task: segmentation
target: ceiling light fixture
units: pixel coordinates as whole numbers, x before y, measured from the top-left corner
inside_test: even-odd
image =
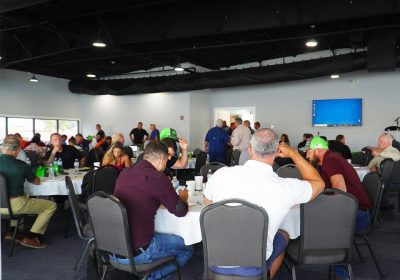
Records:
[[[99,39],[98,39],[91,44],[95,47],[100,47],[100,48],[108,46],[106,44],[106,43]]]
[[[175,71],[180,72],[184,71],[184,69],[179,63],[174,69]]]
[[[40,81],[35,77],[34,73],[31,78],[28,80],[31,82],[33,82],[36,83]]]
[[[318,44],[319,43],[315,40],[313,39],[308,40],[305,44],[307,47],[313,48],[317,46]]]
[[[333,79],[337,79],[341,76],[338,74],[332,74],[331,77]]]
[[[89,78],[96,78],[96,75],[92,73],[88,73],[86,76]]]

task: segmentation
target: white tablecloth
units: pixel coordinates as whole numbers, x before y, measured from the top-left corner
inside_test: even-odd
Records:
[[[62,195],[67,195],[65,180],[65,175],[60,175],[55,177],[55,179],[50,179],[47,177],[40,177],[40,181],[41,181],[40,185],[35,185],[27,181],[25,181],[24,185],[24,189],[25,193],[34,196],[39,196]],[[70,177],[74,186],[75,192],[77,194],[81,194],[81,186],[83,177],[85,173],[80,171],[78,174],[74,174],[73,171],[66,170]]]
[[[155,219],[155,228],[156,232],[172,234],[182,237],[184,240],[185,245],[191,245],[202,241],[200,225],[200,214],[202,210],[205,206],[203,201],[203,197],[201,193],[196,193],[193,197],[189,198],[189,205],[189,210],[186,216],[182,217],[177,217],[169,212],[165,207],[160,207],[157,212]],[[195,204],[192,207],[191,204]]]
[[[366,174],[370,173],[370,169],[366,166],[353,166],[357,173],[361,181],[362,181]]]
[[[195,205],[189,207],[189,211],[185,217],[177,217],[170,213],[166,208],[162,207],[158,210],[155,219],[155,229],[157,232],[177,235],[183,238],[185,245],[190,245],[201,242],[202,240],[200,225],[200,213],[205,206],[203,200],[202,193],[197,193],[191,198],[189,198],[189,203],[196,203]],[[288,232],[291,239],[294,239],[300,236],[300,206],[297,205],[290,209],[284,220],[282,222],[280,228]],[[203,204],[201,205],[196,202]]]

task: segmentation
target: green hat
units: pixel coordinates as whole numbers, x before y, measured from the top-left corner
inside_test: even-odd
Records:
[[[166,138],[169,138],[175,141],[177,141],[179,140],[177,136],[176,130],[171,128],[164,128],[160,133],[160,140],[162,140]]]
[[[318,136],[312,139],[310,143],[310,149],[329,149],[327,142],[322,138]]]
[[[304,152],[313,149],[329,149],[327,142],[322,138],[318,136],[316,136],[311,139],[307,140],[307,141],[304,147],[299,149],[299,150]]]

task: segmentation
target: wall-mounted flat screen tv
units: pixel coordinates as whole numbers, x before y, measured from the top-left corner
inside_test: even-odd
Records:
[[[362,126],[362,98],[352,98],[350,99],[337,99],[315,100],[312,101],[312,125],[315,126],[333,127],[344,126]]]

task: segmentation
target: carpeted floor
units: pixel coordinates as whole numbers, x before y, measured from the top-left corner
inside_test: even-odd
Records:
[[[36,250],[16,245],[14,256],[10,258],[7,255],[10,243],[2,239],[2,252],[1,256],[2,266],[2,280],[44,280],[73,279],[74,272],[73,267],[75,262],[79,255],[82,243],[75,233],[72,216],[70,222],[69,238],[64,238],[64,227],[65,223],[59,213],[53,219],[48,229],[46,241],[51,245],[44,249]],[[386,276],[387,280],[396,280],[400,279],[400,215],[395,214],[394,219],[389,218],[385,210],[383,214],[384,217],[383,222],[376,230],[370,239],[375,250],[378,259]],[[379,279],[378,274],[366,247],[362,245],[361,250],[365,259],[364,263],[361,263],[354,251],[353,258],[353,270],[356,279],[364,280],[371,279]],[[202,279],[203,264],[202,247],[201,243],[195,246],[195,254],[184,269],[182,270],[183,279]],[[327,279],[327,268],[319,267],[298,268],[297,279]],[[275,279],[291,279],[289,272],[283,265]],[[86,267],[84,266],[78,273],[78,279],[86,279]]]

